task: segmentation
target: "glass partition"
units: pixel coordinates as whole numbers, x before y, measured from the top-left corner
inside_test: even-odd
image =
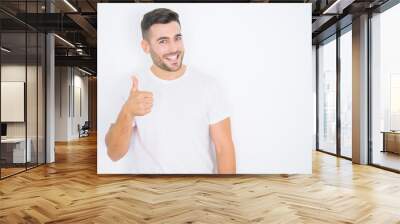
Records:
[[[38,71],[37,78],[37,124],[37,153],[38,153],[37,157],[37,161],[39,165],[44,164],[46,160],[45,141],[45,95],[46,91],[45,90],[46,85],[45,84],[45,74],[46,56],[45,47],[46,43],[45,34],[42,33],[38,33],[38,63],[37,67]]]
[[[26,62],[27,58],[26,37],[26,32],[19,32],[17,33],[2,33],[1,36],[1,81],[1,103],[0,107],[1,115],[1,125],[2,133],[0,149],[1,151],[1,172],[2,178],[26,170],[26,162],[31,162],[31,151],[26,149],[26,127],[26,83],[27,67]]]
[[[38,117],[37,111],[38,101],[37,103],[38,91],[37,85],[38,73],[38,47],[37,49],[38,41],[38,34],[35,32],[28,32],[27,35],[27,82],[26,80],[27,90],[26,108],[27,114],[27,150],[30,151],[30,161],[28,161],[27,166],[28,168],[33,167],[37,165],[38,152],[37,135],[38,130],[37,121],[38,123],[37,115]]]
[[[318,132],[318,149],[327,152],[336,154],[336,85],[336,39],[332,37],[332,40],[318,46],[318,111],[319,115]]]
[[[46,56],[45,47],[46,42],[45,34],[41,32],[27,23],[22,22],[14,17],[22,16],[26,13],[41,13],[45,12],[44,5],[45,1],[1,1],[0,5],[3,9],[14,10],[13,13],[8,14],[0,11],[0,45],[1,49],[0,60],[0,91],[1,95],[0,100],[1,141],[0,148],[0,177],[1,179],[37,166],[45,162],[45,63]],[[32,19],[38,18],[33,16]]]

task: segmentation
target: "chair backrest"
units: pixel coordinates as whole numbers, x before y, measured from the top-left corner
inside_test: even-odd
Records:
[[[87,128],[87,130],[90,126],[90,125],[89,121],[85,121],[84,126],[83,124],[82,128]]]

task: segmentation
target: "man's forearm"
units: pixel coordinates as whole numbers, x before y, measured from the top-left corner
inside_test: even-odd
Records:
[[[109,157],[114,161],[118,160],[124,156],[128,150],[133,130],[132,124],[134,120],[134,116],[133,116],[127,112],[125,105],[124,105],[121,110],[116,121],[110,128],[106,136],[106,140],[107,150]]]
[[[218,174],[235,174],[236,172],[236,163],[235,152],[233,143],[230,143],[223,146],[217,146],[216,150],[217,154]]]

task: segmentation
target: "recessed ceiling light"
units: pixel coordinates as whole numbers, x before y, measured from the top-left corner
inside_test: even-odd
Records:
[[[78,12],[78,10],[69,2],[67,1],[69,0],[64,0],[64,1],[73,11]]]
[[[1,47],[1,51],[3,51],[7,53],[10,53],[12,51],[4,47]]]
[[[356,0],[337,0],[327,8],[322,14],[342,14],[344,9],[354,2]]]
[[[74,45],[70,42],[60,36],[56,34],[53,35],[68,45],[74,48],[75,48],[75,45]]]
[[[93,75],[89,72],[78,67],[78,71],[79,70],[84,73],[90,75],[88,76],[92,76]]]

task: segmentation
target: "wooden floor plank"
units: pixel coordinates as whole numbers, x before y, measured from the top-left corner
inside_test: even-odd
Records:
[[[349,161],[318,152],[313,152],[313,175],[245,175],[222,177],[187,175],[181,176],[109,175],[96,175],[96,135],[89,137],[67,143],[57,143],[56,148],[56,163],[42,166],[0,181],[0,223],[396,223],[400,224],[400,175],[373,167],[353,164]]]

